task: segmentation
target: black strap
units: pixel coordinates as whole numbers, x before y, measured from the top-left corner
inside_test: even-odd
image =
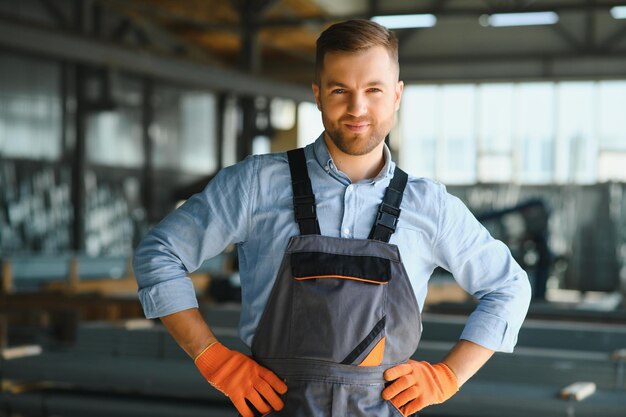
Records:
[[[293,199],[295,219],[299,226],[302,235],[321,234],[316,212],[315,198],[308,173],[305,156],[303,148],[287,151],[292,181]]]
[[[401,212],[400,207],[403,196],[404,190],[408,180],[408,175],[396,166],[394,171],[394,175],[385,193],[382,203],[380,204],[375,223],[369,235],[369,239],[377,240],[385,242],[389,242],[391,235],[395,232],[397,223]]]

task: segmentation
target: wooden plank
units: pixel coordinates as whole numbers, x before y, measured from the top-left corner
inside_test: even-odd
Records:
[[[2,280],[0,290],[4,294],[11,294],[13,286],[12,283],[13,279],[11,262],[8,260],[2,260]]]
[[[137,318],[143,318],[144,316],[141,306],[136,294],[112,297],[93,294],[62,294],[51,292],[45,292],[22,294],[16,294],[8,296],[0,296],[0,304],[3,309],[8,309],[25,312],[34,310],[48,312],[55,312],[62,311],[64,312],[73,311],[79,314],[80,319],[88,321],[93,320],[106,320],[110,315],[108,311],[108,306],[114,304],[118,306],[118,319]]]
[[[126,268],[127,274],[127,278],[134,280],[135,280],[135,278],[133,266],[133,262],[132,257],[128,257],[126,263],[127,261],[127,270]]]
[[[131,331],[140,330],[151,329],[155,327],[155,323],[153,320],[143,319],[128,319],[124,320],[122,324],[125,329]]]
[[[30,391],[36,391],[44,389],[49,389],[54,387],[54,384],[47,382],[22,382],[7,380],[2,380],[0,386],[2,392],[8,392],[14,395],[18,395],[23,394]]]
[[[42,353],[42,347],[39,345],[25,345],[21,346],[18,346],[0,349],[0,356],[5,360],[9,360],[38,355]]]
[[[462,303],[467,301],[471,296],[459,286],[457,282],[452,279],[450,280],[442,280],[428,283],[428,292],[425,300],[424,305],[438,304],[444,302],[453,302]]]
[[[612,355],[612,359],[617,362],[626,362],[626,348],[622,349],[619,349],[613,352]]]
[[[587,398],[596,392],[596,384],[593,382],[576,382],[564,388],[560,392],[560,397],[564,399],[574,400],[577,401],[581,401]]]
[[[8,345],[8,319],[6,314],[0,314],[0,349],[6,348]]]
[[[132,277],[118,279],[110,279],[110,278],[98,280],[80,281],[73,287],[72,293],[76,294],[95,293],[106,296],[125,295],[136,295],[138,288],[136,280]],[[193,283],[195,289],[198,294],[205,294],[209,285],[210,279],[209,274],[191,274],[190,277]],[[42,287],[42,290],[51,292],[60,291],[64,291],[67,287],[67,282],[52,282]]]
[[[74,256],[69,262],[69,272],[67,290],[72,293],[76,293],[78,291],[78,287],[80,282],[79,265],[78,261]]]

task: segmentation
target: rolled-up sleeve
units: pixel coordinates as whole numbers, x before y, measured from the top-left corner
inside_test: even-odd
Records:
[[[221,253],[229,244],[244,242],[247,238],[249,227],[249,200],[254,184],[252,180],[255,162],[255,157],[249,157],[241,163],[221,170],[202,192],[194,195],[179,208],[167,216],[147,233],[136,249],[133,261],[133,267],[139,290],[139,296],[146,318],[156,318],[198,306],[196,295],[191,281],[187,274],[196,270],[204,261]]]
[[[468,319],[461,337],[492,350],[511,353],[517,341],[518,334],[529,307],[531,290],[527,275],[513,258],[508,248],[500,241],[493,238],[459,199],[446,192],[445,187],[440,187],[440,212],[437,236],[433,246],[433,256],[437,264],[451,272],[461,287],[479,299],[479,303]]]

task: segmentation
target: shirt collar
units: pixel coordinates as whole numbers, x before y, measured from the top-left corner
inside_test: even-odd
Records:
[[[317,161],[327,173],[335,172],[334,173],[339,175],[339,172],[331,157],[323,137],[324,133],[322,133],[316,140],[313,145],[314,153]],[[386,143],[383,148],[383,155],[385,163],[383,167],[377,176],[370,180],[371,182],[376,183],[385,179],[392,177],[395,168],[395,164],[392,160],[390,151]]]

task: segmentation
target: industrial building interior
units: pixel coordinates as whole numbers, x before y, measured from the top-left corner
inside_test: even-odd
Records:
[[[514,353],[498,353],[450,401],[424,409],[419,415],[463,417],[569,416],[626,417],[626,109],[626,1],[582,0],[37,0],[0,0],[0,350],[0,416],[236,416],[236,411],[220,392],[210,387],[158,320],[144,319],[131,264],[134,249],[150,227],[207,184],[218,171],[253,154],[281,152],[313,142],[324,129],[311,92],[317,36],[331,24],[343,20],[417,16],[417,24],[393,29],[399,40],[400,75],[405,87],[397,122],[387,141],[395,161],[411,175],[434,178],[461,199],[493,236],[503,241],[529,276],[534,295]],[[203,315],[224,345],[249,353],[237,332],[241,296],[235,246],[190,273]],[[436,362],[453,346],[477,300],[465,293],[446,270],[437,269],[431,278],[423,315],[423,336],[414,358]],[[392,28],[392,20],[376,20]]]

